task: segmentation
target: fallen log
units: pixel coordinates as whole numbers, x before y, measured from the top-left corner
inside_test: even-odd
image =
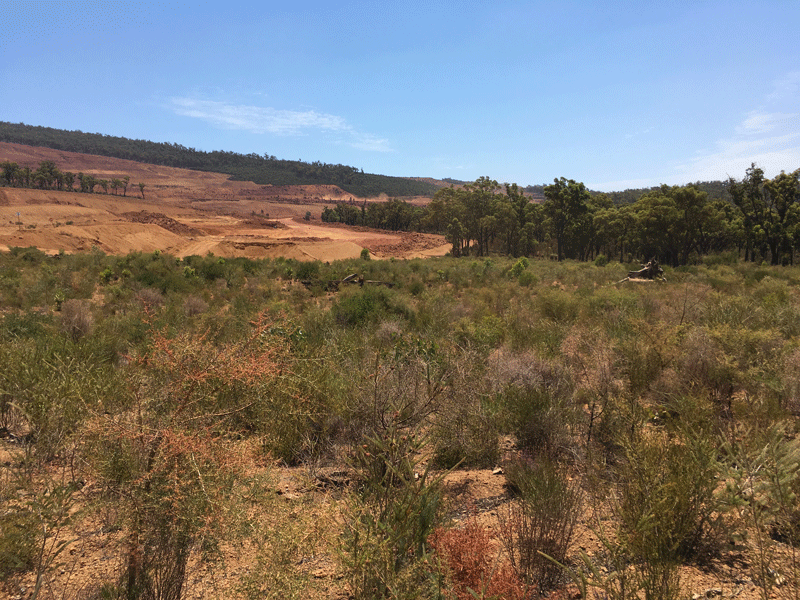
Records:
[[[338,291],[340,285],[345,284],[358,284],[361,288],[365,285],[382,285],[391,288],[397,284],[391,282],[372,280],[365,280],[363,277],[356,274],[351,274],[340,280],[301,280],[301,283],[308,288],[318,285],[323,287],[327,291]]]
[[[652,282],[657,279],[661,281],[667,281],[663,274],[664,273],[663,269],[655,258],[641,266],[644,267],[637,271],[629,271],[627,277],[615,283],[615,285],[626,281],[639,282]]]

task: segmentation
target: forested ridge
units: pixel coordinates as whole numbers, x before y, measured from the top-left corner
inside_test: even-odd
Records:
[[[362,169],[340,164],[284,160],[268,154],[244,154],[228,151],[204,151],[169,142],[156,142],[78,131],[70,131],[46,127],[0,122],[0,141],[117,158],[159,165],[228,174],[233,180],[248,181],[262,185],[336,185],[348,192],[361,197],[373,197],[382,194],[395,197],[430,196],[436,191],[431,183],[406,178],[364,173]]]
[[[396,230],[423,231],[444,234],[452,247],[451,253],[454,257],[499,254],[518,256],[549,256],[556,259],[642,261],[654,258],[673,267],[688,264],[710,254],[731,252],[747,261],[765,261],[775,265],[793,264],[795,253],[800,247],[800,169],[768,179],[761,168],[752,164],[741,181],[732,178],[725,182],[709,182],[678,186],[663,185],[645,190],[628,190],[623,194],[590,192],[583,183],[562,177],[538,191],[481,177],[473,183],[439,189],[426,207],[418,207],[397,199],[381,204],[340,203],[323,211],[322,220]]]
[[[362,197],[385,193],[393,197],[387,202],[345,202],[323,210],[321,220],[400,231],[421,231],[446,235],[453,256],[501,254],[515,256],[549,256],[557,259],[643,261],[653,258],[675,267],[695,262],[710,254],[730,252],[746,261],[791,264],[800,245],[800,169],[768,179],[761,168],[753,163],[741,179],[648,188],[607,193],[589,191],[583,183],[561,177],[549,185],[521,187],[482,177],[472,183],[451,182],[451,186],[437,190],[428,206],[421,207],[402,200],[402,196],[431,193],[435,186],[429,182],[366,174],[348,166],[280,160],[273,156],[217,151],[208,153],[176,144],[152,142],[0,122],[0,141],[117,157],[155,164],[232,174],[232,178],[264,184],[333,184]],[[96,186],[126,195],[129,177],[107,181],[61,171],[52,162],[44,161],[37,170],[4,162],[2,184],[72,191],[76,182],[83,192],[92,192]],[[139,182],[142,198],[145,184]]]

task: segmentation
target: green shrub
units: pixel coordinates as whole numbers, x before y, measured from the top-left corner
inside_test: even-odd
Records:
[[[618,538],[628,556],[639,565],[643,590],[647,599],[657,600],[678,597],[678,566],[714,546],[716,542],[714,533],[721,504],[715,494],[720,469],[717,460],[717,444],[709,438],[687,429],[679,439],[654,431],[635,436],[626,447],[626,458],[619,470],[620,499],[617,508],[619,523]]]
[[[557,289],[550,289],[540,292],[536,298],[536,303],[539,314],[544,318],[549,319],[560,324],[569,324],[573,322],[577,319],[579,312],[579,305],[577,300],[573,294]]]
[[[642,335],[634,335],[623,341],[617,346],[619,357],[619,365],[627,380],[629,392],[632,398],[637,398],[649,389],[664,368],[664,360],[657,346],[649,339]]]
[[[431,440],[433,447],[433,462],[436,467],[451,468],[459,465],[465,468],[488,468],[497,465],[500,457],[499,438],[501,431],[500,412],[494,404],[484,382],[485,378],[479,355],[473,352],[461,351],[451,357],[441,380],[441,390],[432,419]]]
[[[49,460],[60,452],[83,423],[90,407],[101,407],[126,396],[120,388],[119,375],[105,357],[97,353],[95,348],[89,344],[75,344],[54,338],[46,338],[38,341],[26,340],[0,345],[0,394],[12,401],[15,413],[29,430],[28,438],[39,460]]]
[[[800,588],[800,568],[794,555],[798,540],[800,477],[800,441],[793,436],[794,423],[779,422],[765,428],[749,429],[742,427],[733,431],[729,441],[722,446],[722,454],[726,459],[726,501],[735,508],[734,515],[739,517],[737,539],[751,539],[747,546],[752,564],[752,576],[760,582],[762,599],[772,597],[772,592],[782,579],[789,584],[786,591],[796,597]],[[791,560],[783,565],[777,564],[776,539],[792,544]]]
[[[16,339],[34,339],[42,337],[52,324],[52,316],[31,312],[12,312],[4,314],[0,323],[0,340],[5,340],[10,341]]]
[[[28,247],[10,247],[9,251],[12,256],[20,259],[25,262],[35,265],[38,265],[45,261],[47,257],[46,253],[33,246]]]
[[[380,437],[369,437],[356,449],[352,464],[359,478],[358,490],[351,498],[346,511],[344,531],[341,538],[340,557],[352,596],[356,600],[380,598],[437,598],[438,575],[429,539],[439,521],[442,476],[434,478],[428,469],[419,469],[417,457],[425,444],[419,438],[391,425]]]
[[[39,520],[33,512],[24,508],[19,508],[4,511],[0,518],[0,579],[6,579],[15,573],[32,569],[36,564],[40,547],[41,530]]]
[[[320,263],[317,261],[297,261],[294,268],[295,277],[300,280],[308,280],[320,278]]]
[[[425,291],[425,286],[423,282],[416,278],[411,280],[411,281],[408,287],[410,293],[414,296],[418,296]]]
[[[528,268],[530,264],[529,260],[525,257],[521,257],[513,266],[510,271],[511,277],[518,279]]]
[[[552,462],[546,459],[535,461],[520,459],[507,466],[506,478],[510,487],[518,492],[518,500],[500,512],[500,538],[514,568],[520,577],[529,583],[535,584],[540,591],[552,589],[560,581],[561,569],[553,560],[563,562],[566,558],[581,508],[583,495],[580,487]]]
[[[335,319],[339,324],[347,326],[362,326],[370,323],[374,323],[386,316],[395,315],[410,318],[414,317],[412,311],[400,301],[395,292],[382,286],[364,286],[366,287],[340,291],[338,299],[331,309]]]
[[[519,275],[518,280],[520,286],[525,287],[530,287],[538,283],[538,278],[533,272],[525,271]]]
[[[72,496],[78,487],[74,484],[66,485],[50,480],[46,476],[40,487],[33,487],[27,478],[17,479],[16,498],[10,503],[6,503],[3,513],[0,517],[0,575],[4,580],[15,573],[35,569],[34,587],[31,597],[36,598],[51,576],[58,557],[72,541],[62,537],[66,527],[79,512],[75,507]]]

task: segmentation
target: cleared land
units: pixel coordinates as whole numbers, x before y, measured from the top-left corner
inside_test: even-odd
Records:
[[[334,260],[358,257],[365,247],[376,258],[409,258],[444,255],[449,249],[442,236],[422,234],[393,233],[363,228],[350,228],[322,223],[319,218],[323,207],[343,201],[364,202],[335,186],[262,186],[246,182],[230,181],[227,175],[152,165],[123,160],[0,142],[0,162],[11,161],[35,169],[41,161],[51,160],[63,171],[81,172],[102,179],[131,177],[126,194],[87,193],[0,187],[0,249],[34,246],[50,253],[88,251],[94,246],[110,254],[160,250],[180,257],[210,253],[225,257],[273,258],[280,256],[302,260]],[[145,183],[143,198],[138,185]],[[303,220],[308,212],[312,220]]]

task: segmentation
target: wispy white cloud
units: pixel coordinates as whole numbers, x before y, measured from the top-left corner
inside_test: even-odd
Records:
[[[297,135],[313,129],[327,131],[345,131],[350,130],[343,118],[314,111],[298,111],[278,110],[273,108],[230,104],[218,101],[202,100],[184,97],[173,97],[169,99],[172,110],[178,115],[201,119],[219,127],[242,130],[260,134],[269,133],[280,135]]]
[[[382,138],[369,134],[363,134],[353,133],[353,138],[350,144],[355,148],[368,151],[387,152],[391,151],[391,147],[388,139]]]
[[[800,113],[791,111],[800,104],[800,72],[791,72],[773,84],[773,91],[765,97],[763,106],[749,112],[733,130],[730,136],[719,140],[708,150],[700,151],[689,162],[676,166],[676,175],[685,177],[685,181],[711,180],[743,177],[747,168],[753,163],[764,169],[766,177],[773,177],[782,170],[791,171],[800,167]]]
[[[291,136],[304,136],[316,132],[332,133],[341,135],[340,142],[361,150],[385,152],[391,151],[389,141],[374,135],[357,131],[342,117],[310,110],[303,111],[279,110],[274,108],[235,104],[217,101],[196,99],[189,97],[170,97],[169,108],[178,115],[200,119],[220,128],[246,131],[252,133]]]
[[[653,131],[653,126],[643,129],[625,134],[626,139],[633,139],[642,136],[646,135]]]
[[[765,134],[777,130],[786,130],[787,126],[791,126],[793,121],[796,125],[798,113],[770,113],[759,111],[751,111],[748,116],[740,125],[736,127],[736,133],[740,135],[756,135]]]
[[[750,139],[743,139],[739,136],[718,141],[712,151],[699,153],[690,163],[678,166],[676,171],[685,175],[685,181],[708,180],[724,180],[729,177],[740,178],[744,176],[746,170],[753,162],[763,169],[768,177],[776,176],[781,170],[790,171],[800,167],[800,132]]]
[[[774,89],[767,97],[767,101],[774,102],[778,102],[787,99],[793,100],[800,96],[800,71],[792,71],[782,78],[774,82]]]

